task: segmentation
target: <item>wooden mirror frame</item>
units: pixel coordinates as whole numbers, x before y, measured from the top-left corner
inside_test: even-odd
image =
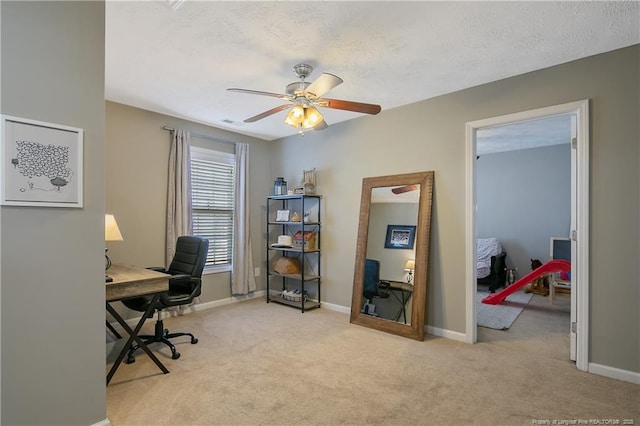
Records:
[[[350,321],[351,323],[422,341],[424,337],[424,326],[425,318],[428,263],[432,199],[434,171],[422,172],[376,177],[363,178],[355,264]],[[420,185],[420,195],[418,205],[418,214],[415,247],[415,268],[414,272],[411,317],[410,324],[403,324],[390,320],[382,319],[361,313],[361,306],[363,294],[364,274],[369,229],[372,189],[378,187],[401,186],[415,184]]]

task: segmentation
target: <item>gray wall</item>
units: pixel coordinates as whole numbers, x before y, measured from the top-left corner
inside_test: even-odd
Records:
[[[427,170],[435,170],[427,317],[427,325],[463,333],[466,319],[464,266],[473,259],[465,259],[465,122],[587,98],[591,99],[590,288],[590,362],[640,373],[639,257],[640,154],[639,145],[640,46],[634,46],[458,92],[329,127],[324,131],[267,143],[262,153],[267,165],[259,164],[253,180],[257,193],[270,194],[273,179],[280,174],[291,182],[299,180],[302,169],[318,168],[318,191],[323,194],[323,295],[326,302],[349,307],[362,177]],[[0,246],[1,260],[2,424],[93,424],[105,418],[104,357],[103,221],[105,189],[104,140],[104,6],[102,2],[5,2],[0,2],[2,26],[2,112],[85,128],[85,208],[76,210],[1,207]],[[106,189],[109,198],[123,187]],[[179,120],[157,124],[178,125]],[[388,160],[403,155],[403,162]]]
[[[416,225],[417,221],[418,203],[372,203],[370,210],[370,220],[367,247],[367,257],[380,261],[380,278],[386,280],[405,281],[407,276],[404,267],[408,259],[415,259],[415,240],[413,249],[390,249],[384,247],[387,230],[387,225]]]
[[[31,119],[84,128],[84,207],[80,209],[58,208],[2,207],[0,244],[2,257],[1,283],[2,424],[21,425],[90,425],[106,419],[105,388],[104,263],[104,3],[100,1],[84,2],[15,2],[1,1],[2,113]]]
[[[316,167],[318,171],[318,191],[324,195],[323,258],[323,294],[328,302],[346,306],[350,305],[361,184],[364,177],[430,170],[435,170],[426,317],[426,325],[461,333],[465,333],[465,265],[475,261],[465,257],[465,122],[590,98],[590,233],[590,350],[588,361],[640,373],[640,324],[638,287],[640,232],[638,221],[640,200],[638,188],[640,164],[638,116],[639,116],[640,45],[626,48],[453,93],[403,107],[387,110],[374,117],[367,116],[345,123],[334,124],[321,132],[307,132],[303,138],[297,135],[275,142],[270,156],[271,168],[287,180],[298,179],[301,170]],[[403,161],[388,161],[402,155]]]
[[[250,143],[250,213],[252,250],[255,267],[261,267],[261,276],[256,279],[258,290],[264,288],[264,250],[263,245],[264,197],[272,191],[273,180],[267,170],[268,142],[176,118],[112,102],[106,102],[106,210],[115,215],[124,240],[119,242],[108,242],[109,254],[114,262],[146,266],[163,266],[165,261],[167,173],[171,134],[161,127],[180,128],[211,137],[228,141]],[[223,272],[204,275],[201,303],[230,298],[230,273]],[[204,140],[194,136],[191,143],[195,146],[206,147],[234,152],[233,146]],[[139,313],[126,309],[118,302],[114,307],[126,318],[137,317]]]
[[[504,250],[507,254],[506,262],[508,267],[518,267],[517,278],[530,271],[530,259],[540,259],[543,263],[550,258],[550,237],[569,237],[570,220],[571,172],[570,144],[539,148],[520,150],[481,155],[476,164],[476,185],[477,205],[476,222],[478,238],[497,237],[501,242]]]

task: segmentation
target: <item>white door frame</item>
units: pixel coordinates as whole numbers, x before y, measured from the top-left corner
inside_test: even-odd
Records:
[[[466,256],[466,342],[471,343],[477,342],[477,316],[475,303],[476,289],[476,187],[475,176],[476,144],[476,131],[481,128],[507,124],[513,122],[524,121],[562,114],[575,114],[577,119],[576,158],[576,199],[571,201],[576,204],[576,228],[571,230],[576,232],[576,256],[572,263],[572,282],[577,283],[572,290],[576,292],[577,300],[576,339],[576,367],[582,371],[588,371],[589,315],[589,225],[589,99],[500,116],[466,123],[466,175],[465,208],[466,228],[465,232],[466,244],[465,252]]]

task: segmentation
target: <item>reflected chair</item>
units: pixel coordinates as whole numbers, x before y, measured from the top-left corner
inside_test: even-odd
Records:
[[[199,341],[193,334],[186,332],[171,333],[163,327],[162,310],[169,307],[191,304],[195,298],[201,294],[201,278],[207,256],[209,241],[203,238],[188,236],[182,236],[177,239],[175,254],[168,269],[157,267],[147,268],[171,275],[169,282],[169,290],[161,294],[153,309],[157,314],[157,318],[154,335],[139,335],[146,345],[156,342],[161,342],[168,346],[172,353],[172,359],[177,359],[181,356],[170,339],[182,336],[191,336],[191,344],[195,344]],[[143,296],[122,300],[122,303],[129,308],[144,313],[152,300],[152,296]],[[131,363],[135,362],[134,354],[140,345],[135,345],[129,350],[126,363]]]
[[[363,288],[363,295],[369,302],[375,297],[386,298],[390,297],[388,291],[391,283],[384,281],[380,281],[379,275],[380,267],[380,263],[378,260],[370,259],[365,259],[365,268]]]

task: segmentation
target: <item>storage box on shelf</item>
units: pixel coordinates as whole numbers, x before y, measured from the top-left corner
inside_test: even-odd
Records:
[[[267,239],[266,243],[267,255],[267,274],[266,278],[267,302],[274,302],[298,308],[303,312],[308,309],[319,308],[321,304],[320,241],[320,231],[321,225],[320,216],[322,195],[290,194],[269,196],[266,200],[267,206]],[[304,215],[304,220],[276,220],[278,210],[287,210],[296,213],[296,219]],[[284,234],[292,237],[291,246],[285,246],[278,243]]]
[[[304,250],[316,250],[316,235],[315,231],[304,231],[304,235],[302,231],[297,231],[293,236],[293,247],[301,250],[304,246]],[[304,239],[304,244],[302,243]]]

